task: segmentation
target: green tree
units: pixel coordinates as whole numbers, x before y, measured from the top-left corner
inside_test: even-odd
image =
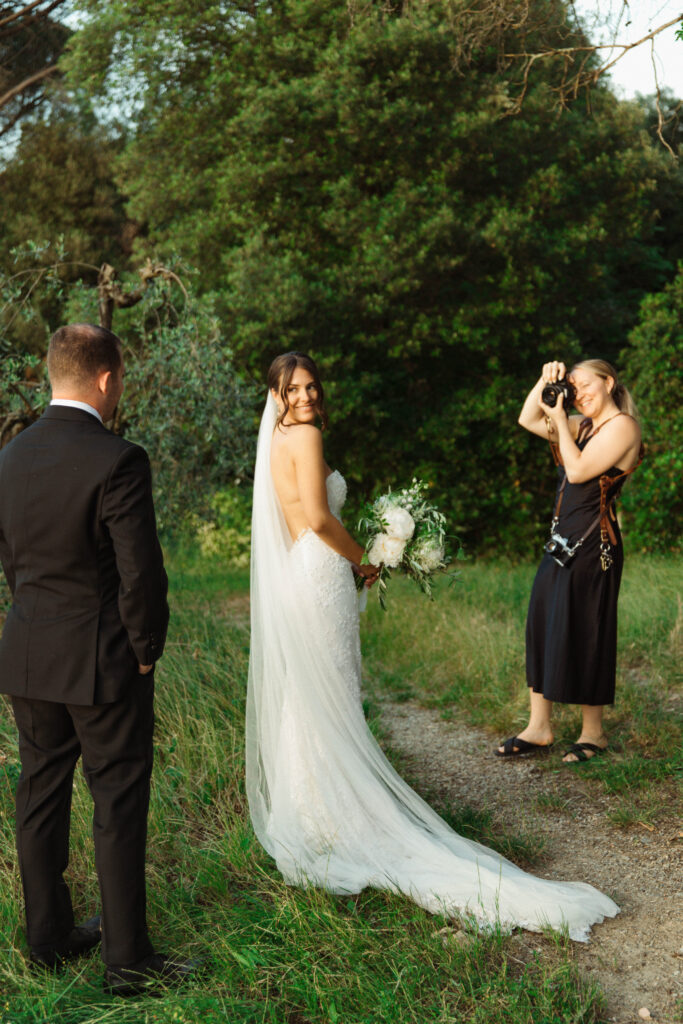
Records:
[[[683,421],[681,398],[683,391],[683,262],[675,280],[658,294],[649,296],[642,303],[639,321],[629,337],[630,346],[625,355],[625,379],[633,390],[637,399],[647,457],[634,476],[633,486],[624,490],[623,505],[631,544],[646,551],[680,549],[683,518]]]
[[[0,254],[0,268],[9,276],[36,267],[36,247],[26,249],[26,239],[46,240],[43,254],[45,266],[59,263],[60,280],[65,285],[80,279],[95,285],[100,264],[106,261],[125,268],[137,228],[127,217],[122,196],[113,179],[113,167],[120,144],[72,104],[64,102],[53,106],[53,118],[46,122],[24,123],[15,155],[0,172],[0,189],[3,199],[0,209],[0,236],[4,242]],[[19,316],[15,307],[11,312],[11,330],[5,317],[5,332],[17,350],[37,352],[44,349],[46,337],[61,318],[62,291],[54,288],[40,291],[40,302],[33,302]]]
[[[420,474],[428,478],[459,532],[481,544],[525,544],[547,517],[551,476],[543,452],[516,429],[516,413],[544,357],[617,356],[644,294],[661,287],[672,269],[657,248],[659,184],[673,173],[646,133],[642,112],[597,86],[589,109],[578,99],[559,118],[553,98],[554,70],[538,71],[516,116],[520,68],[500,61],[501,50],[581,43],[562,2],[529,5],[546,27],[475,24],[465,42],[453,29],[466,4],[341,5],[334,0],[289,0],[247,7],[227,2],[196,12],[177,0],[143,6],[87,0],[91,23],[73,38],[69,60],[71,79],[115,97],[126,82],[135,105],[135,129],[118,165],[121,188],[130,196],[129,214],[147,227],[137,244],[163,254],[178,250],[201,270],[202,289],[210,290],[238,360],[260,381],[272,356],[289,348],[308,350],[321,362],[334,414],[329,453],[366,492]]]
[[[19,278],[0,275],[0,309],[26,310],[45,304],[45,294],[59,290],[65,322],[96,322],[101,318],[103,291],[116,295],[114,328],[122,340],[126,366],[126,389],[111,428],[141,444],[148,450],[154,471],[157,510],[161,524],[167,532],[183,526],[188,519],[209,511],[213,492],[245,476],[254,459],[256,425],[253,389],[235,369],[230,350],[223,337],[209,297],[197,299],[172,269],[146,266],[137,275],[127,273],[119,285],[110,273],[100,275],[99,288],[78,280],[66,289],[60,276],[64,258],[47,265],[48,250],[30,244],[38,265],[22,272]],[[34,421],[50,399],[44,364],[44,350],[36,356],[20,355],[0,329],[0,446],[11,442],[14,434]]]
[[[9,134],[22,119],[35,117],[46,106],[48,99],[46,84],[57,72],[59,58],[71,31],[55,14],[63,13],[67,5],[65,0],[32,0],[25,3],[4,4],[0,5],[0,137]]]

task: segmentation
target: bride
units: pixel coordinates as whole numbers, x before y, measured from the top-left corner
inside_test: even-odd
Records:
[[[483,922],[534,929],[567,927],[571,938],[587,941],[590,926],[618,913],[617,904],[588,884],[550,881],[534,877],[491,850],[456,834],[394,771],[370,733],[362,713],[358,599],[352,572],[363,574],[368,585],[376,579],[377,567],[360,564],[363,550],[342,525],[340,517],[347,486],[338,470],[331,471],[324,461],[321,432],[315,422],[326,425],[323,390],[314,361],[298,352],[277,357],[268,372],[268,395],[259,433],[254,489],[251,584],[251,645],[247,710],[247,790],[252,821],[257,836],[289,884],[318,886],[340,894],[356,893],[368,886],[405,894],[431,913],[462,914]]]

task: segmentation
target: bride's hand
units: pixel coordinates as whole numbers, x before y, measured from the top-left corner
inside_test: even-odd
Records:
[[[377,580],[379,577],[380,569],[381,568],[368,563],[355,567],[360,575],[364,577],[365,588],[370,588]]]

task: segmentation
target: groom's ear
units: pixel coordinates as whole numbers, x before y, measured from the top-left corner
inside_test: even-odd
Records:
[[[105,396],[109,394],[113,382],[111,371],[107,370],[99,374],[96,379],[96,386],[101,395]]]

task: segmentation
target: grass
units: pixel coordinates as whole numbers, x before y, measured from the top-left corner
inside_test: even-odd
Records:
[[[160,948],[207,959],[204,974],[180,990],[138,1000],[112,1000],[101,993],[101,965],[96,954],[59,975],[31,973],[27,966],[20,914],[20,886],[15,864],[13,826],[13,792],[18,774],[16,739],[7,701],[0,708],[0,1024],[55,1024],[213,1022],[236,1024],[385,1024],[462,1024],[587,1024],[604,1019],[602,998],[592,983],[583,982],[573,961],[572,945],[560,936],[528,944],[497,932],[463,935],[460,924],[429,916],[404,898],[371,890],[350,898],[286,887],[251,832],[244,793],[243,724],[248,642],[247,579],[244,573],[229,574],[212,564],[178,556],[172,562],[173,619],[169,643],[157,677],[157,735],[149,836],[149,915],[151,931]],[[88,917],[98,906],[90,836],[91,803],[80,776],[75,785],[69,877],[78,918]],[[445,809],[455,826],[472,837],[498,843],[511,856],[525,857],[523,837],[493,835],[487,811]],[[431,657],[425,640],[413,653],[416,661]],[[384,638],[393,627],[391,614],[376,631]],[[387,667],[387,678],[398,678],[399,666]]]
[[[535,565],[482,562],[466,565],[454,586],[442,586],[433,604],[411,594],[409,581],[393,580],[389,611],[385,616],[372,601],[363,624],[364,673],[371,693],[384,693],[399,701],[412,698],[440,710],[445,719],[456,714],[489,731],[493,742],[520,730],[527,721],[528,699],[524,668],[524,623]],[[627,560],[619,605],[619,651],[616,704],[606,711],[605,724],[610,740],[610,754],[578,767],[559,766],[557,758],[538,760],[539,767],[552,771],[580,771],[583,776],[599,780],[612,799],[614,820],[621,824],[654,819],[683,805],[683,609],[681,602],[683,568],[680,560],[639,556]],[[553,711],[557,745],[572,743],[580,731],[580,711],[574,707],[557,705]]]

